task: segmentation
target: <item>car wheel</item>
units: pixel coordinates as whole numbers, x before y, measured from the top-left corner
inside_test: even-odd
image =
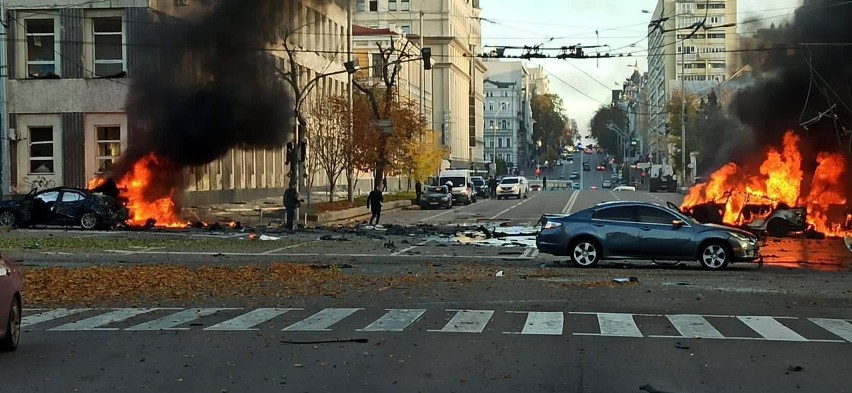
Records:
[[[14,297],[10,309],[6,330],[6,334],[0,341],[0,349],[8,351],[15,351],[19,345],[21,329],[21,321],[22,317],[21,304],[19,298]]]
[[[569,250],[570,260],[575,266],[584,268],[596,266],[600,259],[600,251],[598,246],[594,241],[587,239],[580,239],[571,243]]]
[[[89,230],[95,229],[99,227],[100,223],[100,219],[98,215],[93,212],[89,211],[82,214],[79,220],[79,224],[80,224],[82,228]]]
[[[699,261],[703,267],[709,270],[720,270],[725,268],[731,260],[732,255],[730,249],[719,242],[711,242],[702,247],[699,257]]]
[[[16,216],[12,211],[8,210],[0,211],[0,226],[14,227],[16,224]]]
[[[772,218],[768,223],[766,232],[770,235],[776,237],[782,237],[786,235],[790,231],[790,227],[787,221],[783,219],[779,218]]]

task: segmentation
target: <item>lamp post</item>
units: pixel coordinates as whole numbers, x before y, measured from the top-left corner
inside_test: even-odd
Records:
[[[508,104],[505,100],[499,103],[500,105],[494,115],[494,124],[491,126],[493,138],[492,142],[493,148],[492,158],[492,162],[494,165],[494,171],[495,177],[497,174],[497,139],[498,117],[499,113],[503,110],[504,103],[508,108]]]

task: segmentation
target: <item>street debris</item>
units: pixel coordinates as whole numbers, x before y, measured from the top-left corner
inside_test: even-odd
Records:
[[[504,276],[504,272],[501,270],[502,271],[498,271],[495,275],[497,277],[502,277]]]
[[[676,348],[681,349],[690,349],[690,346],[688,346],[679,342],[678,341],[675,345]]]
[[[335,236],[336,235],[325,234],[327,235],[323,235],[318,238],[319,240],[328,241],[349,241],[349,239],[347,239],[345,235]]]
[[[309,265],[311,269],[328,269],[332,270],[334,269],[353,268],[354,266],[350,264],[342,263],[344,264],[313,264]]]
[[[637,277],[632,276],[628,278],[616,278],[611,281],[622,284],[627,283],[638,283],[639,281]]]
[[[265,235],[260,235],[259,238],[259,240],[266,241],[274,241],[279,240],[282,238],[280,237]]]
[[[794,366],[792,365],[788,367],[786,372],[784,373],[786,374],[790,374],[790,372],[799,372],[803,371],[803,367],[798,365]]]
[[[640,386],[638,390],[643,391],[649,393],[671,393],[673,392],[663,391],[655,388],[651,385],[649,384],[645,384],[647,385]]]
[[[389,249],[392,252],[396,252],[396,247],[393,241],[391,240],[390,240],[385,243],[384,242],[384,247]]]

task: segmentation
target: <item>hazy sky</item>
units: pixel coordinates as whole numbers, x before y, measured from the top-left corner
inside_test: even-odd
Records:
[[[543,44],[547,47],[558,47],[572,45],[609,45],[613,53],[624,53],[633,52],[633,57],[598,59],[575,59],[571,60],[539,59],[531,62],[542,66],[549,74],[551,90],[563,99],[569,117],[576,119],[583,134],[587,133],[589,121],[598,107],[609,103],[612,89],[619,89],[623,81],[632,74],[634,65],[642,72],[647,71],[646,42],[647,26],[653,15],[642,11],[654,12],[657,0],[481,0],[482,17],[493,22],[482,20],[483,45],[508,46],[518,46]],[[761,24],[768,24],[781,18],[790,17],[801,0],[740,0],[738,7],[738,29],[741,33],[754,31]],[[761,18],[760,23],[742,23],[747,20]],[[596,49],[586,49],[586,54],[593,54]],[[517,55],[520,51],[506,53]],[[604,53],[610,49],[600,48]]]

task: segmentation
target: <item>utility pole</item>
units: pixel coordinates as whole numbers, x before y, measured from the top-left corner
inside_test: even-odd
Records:
[[[686,103],[685,80],[684,74],[685,64],[685,54],[686,50],[685,43],[686,38],[683,38],[681,45],[681,120],[681,152],[682,174],[683,178],[680,183],[682,187],[688,186],[687,178],[686,155],[686,123],[685,119],[686,115]]]
[[[11,194],[11,169],[10,158],[11,136],[9,131],[8,110],[7,93],[6,88],[10,70],[6,57],[8,42],[9,44],[6,17],[6,5],[5,0],[0,0],[0,196]]]

